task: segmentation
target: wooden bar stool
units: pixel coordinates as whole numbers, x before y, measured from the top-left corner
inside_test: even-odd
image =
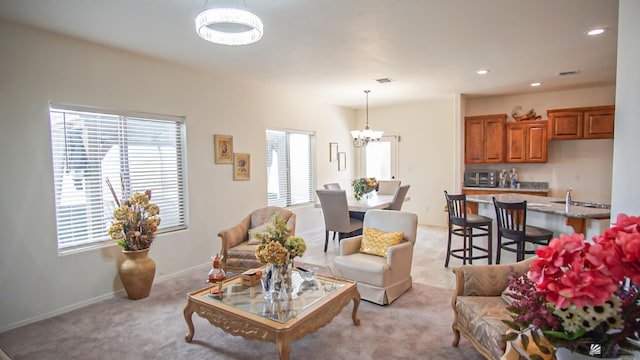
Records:
[[[471,265],[473,260],[482,259],[487,259],[489,265],[492,265],[492,228],[493,220],[488,217],[468,213],[467,210],[466,194],[454,195],[450,195],[444,190],[447,203],[449,219],[448,226],[448,237],[447,252],[445,262],[445,267],[448,267],[450,257],[455,257],[463,260],[463,265],[466,265],[467,260]],[[452,249],[452,237],[455,235],[463,238],[463,246],[460,248]],[[475,237],[487,237],[487,247],[472,244]],[[474,256],[473,250],[479,250],[482,254]]]
[[[502,250],[516,253],[516,261],[523,261],[526,254],[535,254],[535,250],[526,250],[526,243],[530,243],[536,245],[547,245],[553,236],[553,232],[549,230],[533,226],[526,225],[527,202],[508,203],[497,201],[493,196],[493,201],[496,213],[497,225],[497,241],[496,264],[500,264],[500,256]],[[502,238],[509,239],[503,242]]]

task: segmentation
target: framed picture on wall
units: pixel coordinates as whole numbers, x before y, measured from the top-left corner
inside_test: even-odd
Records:
[[[339,152],[338,155],[338,171],[346,171],[346,152]]]
[[[215,164],[231,164],[233,161],[233,137],[229,135],[214,135],[214,148]]]
[[[250,154],[246,153],[233,153],[233,180],[250,180]]]
[[[338,161],[338,143],[330,142],[330,149],[329,160],[330,162],[334,162]]]

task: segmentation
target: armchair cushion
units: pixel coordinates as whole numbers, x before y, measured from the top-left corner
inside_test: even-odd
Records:
[[[267,224],[263,224],[255,227],[251,229],[249,229],[248,234],[248,244],[251,245],[256,245],[260,243],[260,239],[256,238],[256,234],[261,234],[265,232]]]
[[[383,257],[387,258],[387,250],[390,246],[398,244],[402,242],[404,233],[402,232],[385,232],[364,226],[364,232],[359,252]]]

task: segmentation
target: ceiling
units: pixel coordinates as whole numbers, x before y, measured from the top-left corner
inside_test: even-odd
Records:
[[[471,96],[480,96],[535,92],[593,86],[615,84],[618,2],[613,0],[274,0],[0,0],[0,18],[101,44],[203,69],[218,74],[279,87],[309,96],[330,104],[358,108],[364,107],[364,89],[370,89],[370,107],[393,104],[459,93]],[[264,36],[259,42],[249,45],[233,47],[209,43],[196,36],[194,21],[196,15],[204,9],[228,6],[244,8],[258,15],[264,23]],[[597,37],[589,37],[584,32],[596,26],[606,26],[610,30]],[[559,72],[579,70],[575,76],[557,76]],[[381,78],[392,78],[393,82],[381,85],[374,80]],[[483,67],[491,71],[480,77],[475,72]],[[535,81],[542,82],[542,86],[533,89],[529,84]]]

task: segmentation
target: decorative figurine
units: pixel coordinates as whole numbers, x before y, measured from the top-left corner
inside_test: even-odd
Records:
[[[518,176],[515,168],[512,168],[511,173],[511,179],[510,184],[511,188],[517,188]]]
[[[208,282],[213,284],[217,284],[219,286],[211,288],[211,295],[218,295],[221,299],[223,294],[222,286],[226,277],[226,273],[222,267],[222,259],[223,257],[216,253],[216,257],[212,257],[213,262],[212,263],[212,268],[208,274]]]

